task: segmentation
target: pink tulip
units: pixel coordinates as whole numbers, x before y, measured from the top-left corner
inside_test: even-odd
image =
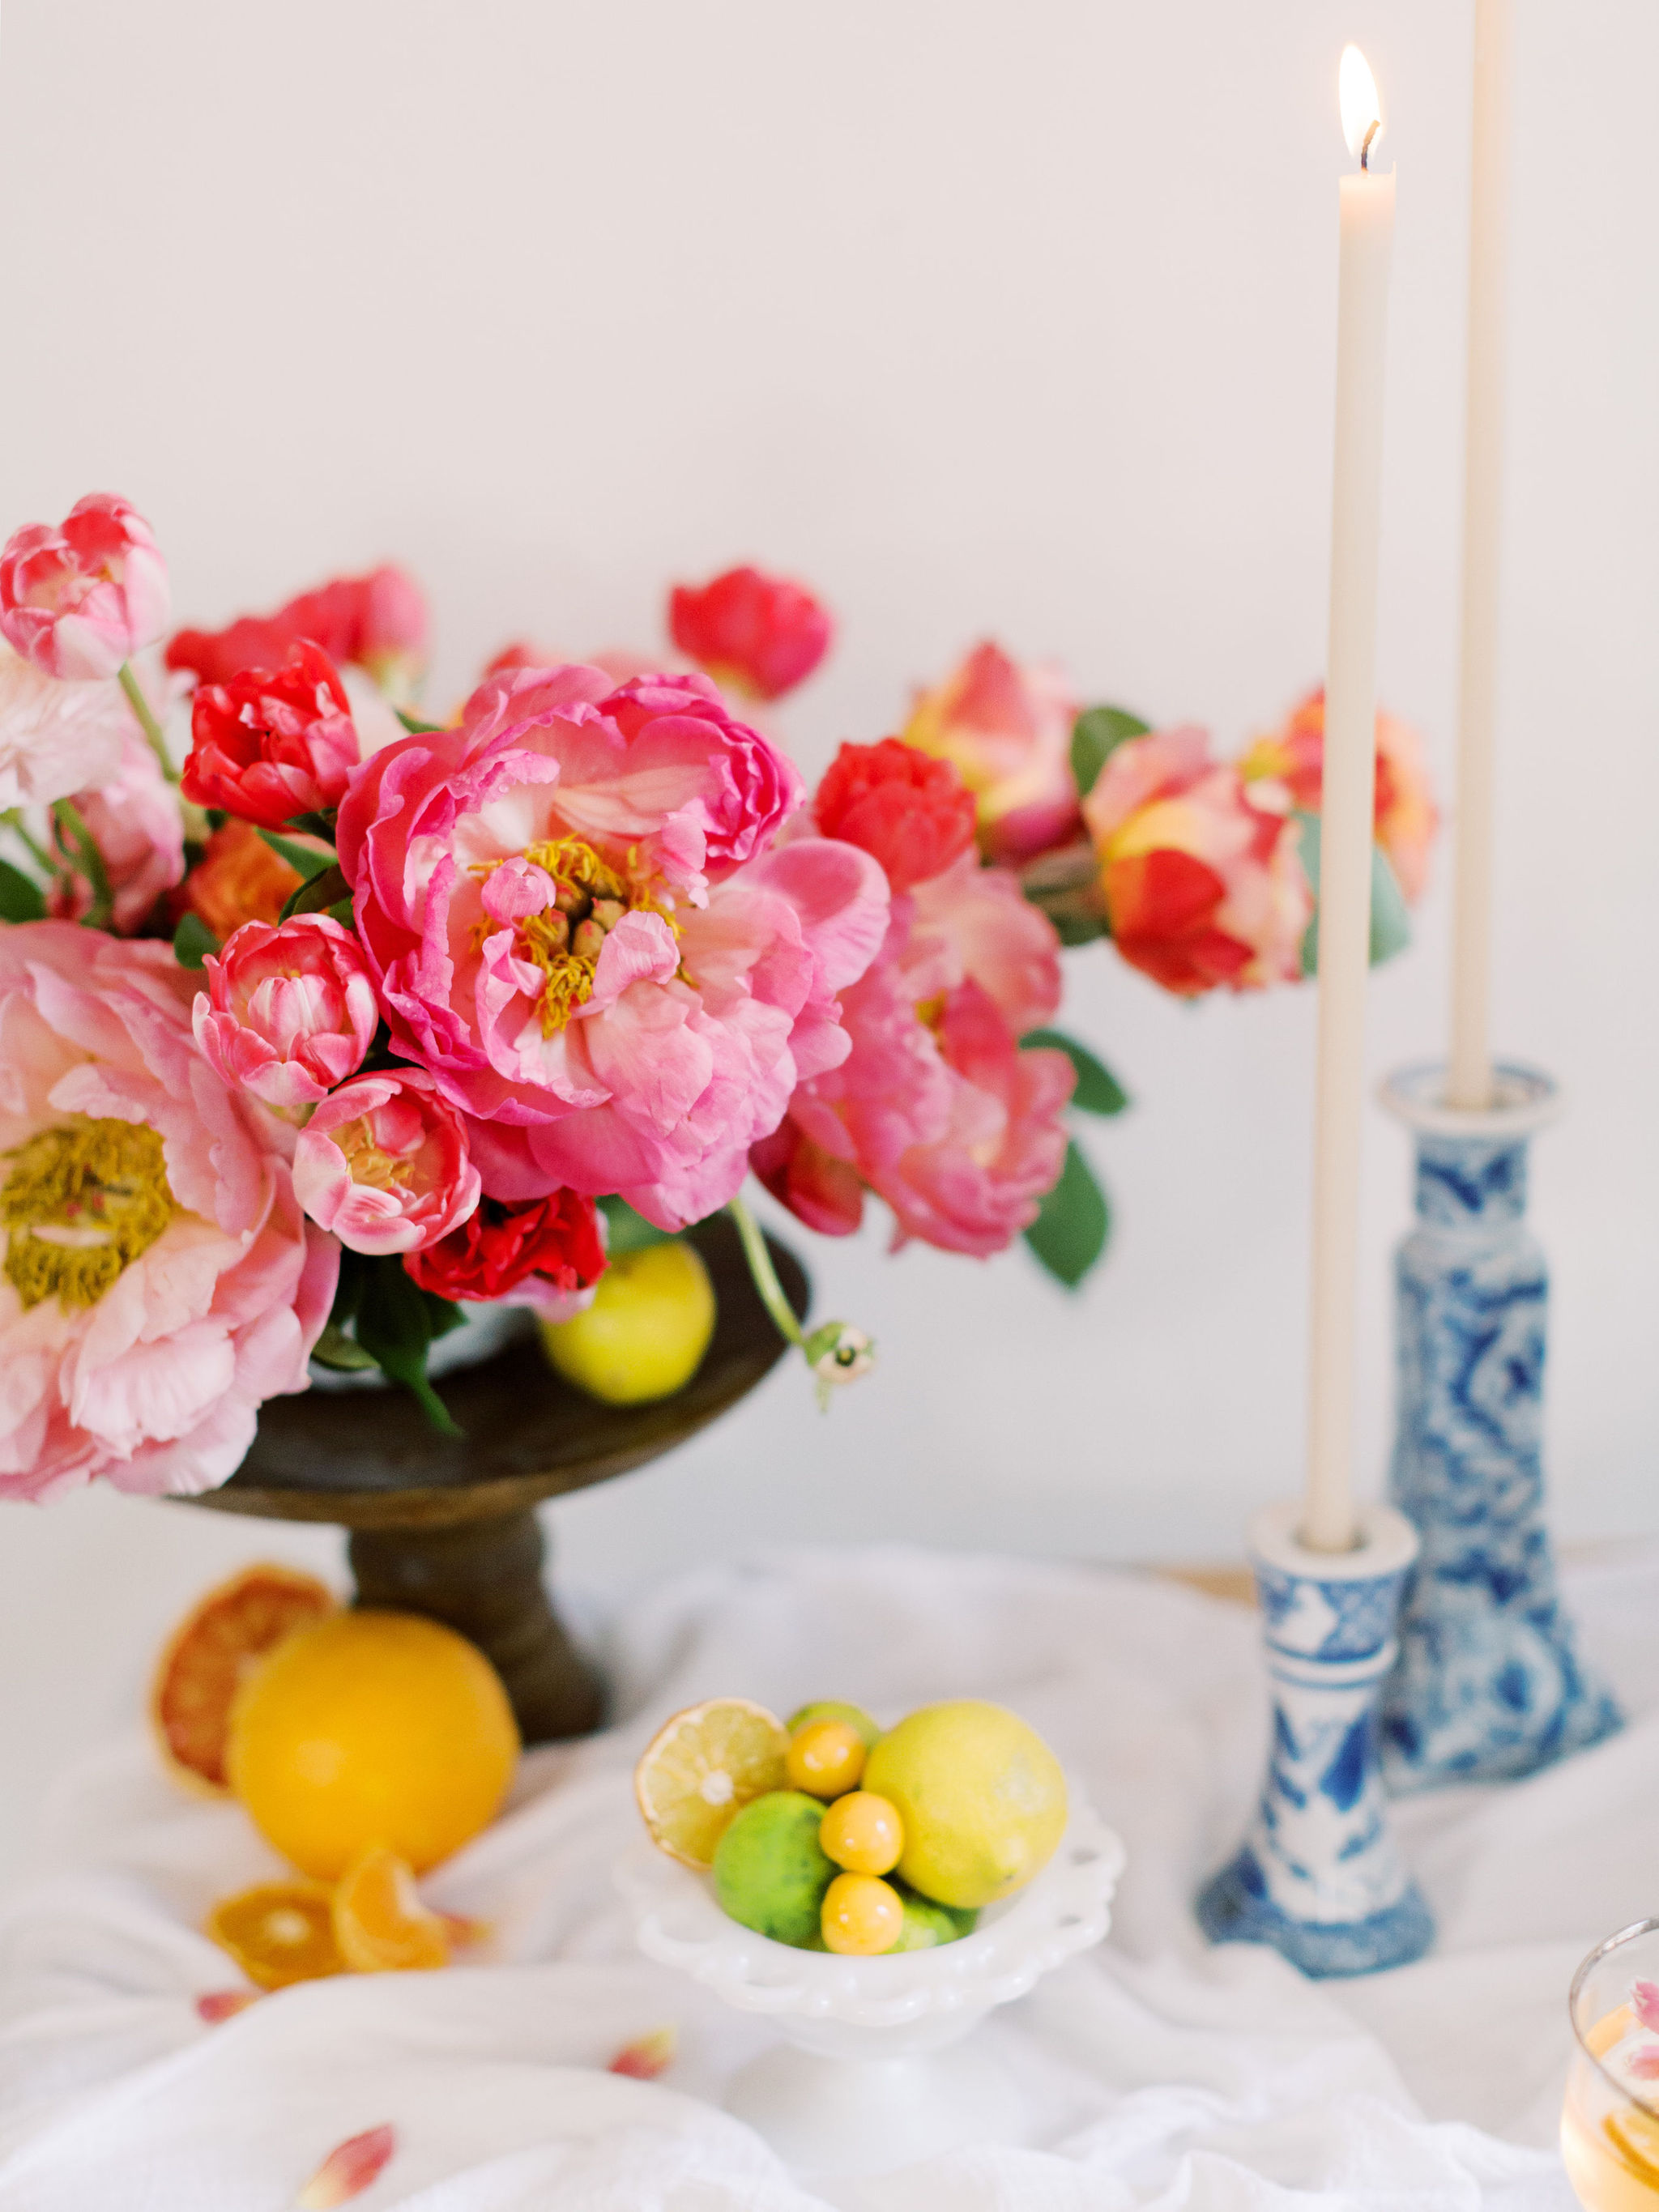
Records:
[[[159,639],[169,617],[169,587],[165,563],[149,526],[125,499],[108,494],[91,494],[79,501],[61,526],[28,525],[14,533],[0,554],[0,630],[17,650],[48,675],[82,680],[112,677],[137,651]]]
[[[907,744],[954,763],[977,802],[979,842],[988,858],[1013,866],[1065,842],[1079,828],[1079,800],[1070,763],[1071,739],[1079,709],[1065,678],[1057,669],[1041,665],[1022,666],[988,641],[976,647],[939,688],[919,695],[902,738]]]
[[[276,927],[254,920],[238,927],[217,957],[209,956],[204,963],[210,989],[198,995],[193,1013],[196,1040],[227,1084],[245,1089],[272,1108],[283,1111],[317,1104],[361,1066],[378,1025],[379,1010],[366,963],[355,934],[326,915],[306,913]]]
[[[416,1251],[446,1236],[471,1212],[479,1200],[480,1184],[459,1113],[440,1096],[431,1077],[418,1068],[399,1068],[356,1077],[318,1106],[296,1141],[294,1168],[295,1186],[306,1212],[352,1250],[373,1255]]]

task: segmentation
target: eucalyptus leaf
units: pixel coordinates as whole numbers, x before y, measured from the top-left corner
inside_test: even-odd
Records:
[[[1078,1077],[1071,1104],[1080,1110],[1103,1116],[1115,1115],[1130,1103],[1128,1095],[1105,1066],[1082,1044],[1057,1030],[1040,1030],[1027,1033],[1021,1040],[1022,1048],[1044,1048],[1060,1050],[1071,1059]]]
[[[1036,1220],[1024,1233],[1027,1243],[1044,1269],[1069,1289],[1079,1286],[1103,1254],[1111,1231],[1109,1204],[1079,1147],[1069,1144],[1061,1176],[1043,1200]]]
[[[337,862],[332,851],[320,851],[314,847],[283,836],[269,829],[261,827],[256,832],[262,841],[307,882]]]
[[[174,954],[180,967],[199,972],[208,954],[216,955],[221,948],[220,940],[194,911],[186,911],[177,924],[173,941]]]
[[[1152,725],[1125,709],[1102,704],[1085,710],[1077,719],[1073,730],[1070,758],[1073,775],[1080,798],[1088,796],[1111,753],[1129,738],[1148,733]]]
[[[44,919],[47,912],[45,895],[40,886],[11,863],[0,860],[0,920],[8,922],[25,922]]]

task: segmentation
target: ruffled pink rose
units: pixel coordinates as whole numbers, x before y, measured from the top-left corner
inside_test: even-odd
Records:
[[[356,935],[326,915],[306,913],[276,927],[254,920],[238,927],[218,955],[204,962],[210,988],[196,999],[193,1018],[197,1042],[227,1083],[247,1090],[270,1107],[283,1111],[317,1104],[361,1066],[378,1026],[379,1006]]]
[[[311,1115],[295,1146],[295,1184],[306,1213],[352,1250],[373,1255],[416,1251],[448,1234],[474,1210],[480,1195],[479,1173],[471,1162],[462,1118],[422,1070],[400,1068],[358,1076],[331,1094]]]
[[[980,842],[988,858],[1014,865],[1064,842],[1079,827],[1079,799],[1069,759],[1072,736],[1079,709],[1064,676],[1054,667],[1018,665],[992,642],[978,646],[939,687],[919,695],[902,736],[904,742],[954,763],[976,799]]]
[[[0,553],[0,630],[17,650],[48,675],[76,680],[112,677],[132,654],[161,637],[168,618],[170,602],[167,568],[149,526],[125,498],[94,493],[78,501],[61,526],[28,525],[14,533]]]
[[[246,1455],[263,1399],[307,1387],[307,1358],[333,1303],[338,1247],[302,1218],[286,1155],[294,1132],[226,1088],[194,1046],[189,1012],[198,983],[160,943],[107,939],[65,922],[46,921],[0,929],[0,1227],[6,1241],[0,1275],[0,1494],[43,1500],[101,1474],[126,1490],[196,1492],[225,1480]]]
[[[702,1218],[736,1190],[750,1142],[777,1124],[798,1079],[833,1065],[847,1050],[834,994],[868,964],[885,927],[886,883],[868,856],[828,840],[765,848],[800,791],[793,767],[758,734],[733,721],[704,679],[641,679],[616,689],[600,671],[574,667],[505,675],[480,687],[457,729],[405,739],[363,764],[341,806],[337,835],[361,934],[397,1048],[433,1072],[445,1094],[471,1115],[471,1142],[491,1196],[522,1200],[562,1185],[591,1194],[617,1191],[664,1227]]]
[[[1284,794],[1277,812],[1256,802],[1236,767],[1211,760],[1206,732],[1190,725],[1133,738],[1113,750],[1083,807],[1099,860],[1103,890],[1115,948],[1124,959],[1177,996],[1194,996],[1222,985],[1237,992],[1300,978],[1302,940],[1312,915],[1314,901],[1298,854],[1298,833]]]
[[[112,895],[110,926],[120,935],[134,933],[145,923],[162,894],[181,881],[184,872],[183,821],[176,796],[165,780],[151,747],[139,733],[129,711],[121,737],[119,763],[115,775],[96,787],[73,793],[73,800],[96,847]],[[48,908],[58,918],[78,921],[94,904],[93,885],[79,871],[55,878],[48,890]],[[59,839],[66,860],[76,856]]]
[[[1067,1143],[1062,1116],[1076,1079],[1069,1057],[1054,1049],[1020,1050],[1019,1037],[1052,1016],[1061,995],[1058,941],[1048,921],[1024,901],[1012,875],[967,858],[896,901],[883,951],[863,978],[841,994],[842,1017],[853,1046],[845,1062],[798,1090],[783,1127],[754,1148],[753,1164],[769,1189],[816,1230],[844,1234],[860,1225],[864,1187],[876,1190],[894,1211],[898,1244],[913,1237],[943,1249],[984,1256],[1001,1249],[1036,1218],[1040,1200],[1060,1176]]]
[[[0,646],[0,811],[30,804],[42,805],[112,782],[121,772],[126,735],[135,727],[131,708],[115,684],[68,682],[45,673],[22,655]]]

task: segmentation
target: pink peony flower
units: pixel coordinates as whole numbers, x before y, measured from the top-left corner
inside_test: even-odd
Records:
[[[94,788],[76,793],[72,798],[97,848],[112,894],[112,927],[119,934],[131,934],[145,923],[162,894],[181,881],[184,872],[183,821],[177,799],[164,778],[152,748],[139,732],[130,714],[121,735],[119,765],[114,775]],[[48,891],[48,908],[58,918],[78,921],[94,904],[93,886],[78,872],[55,878]]]
[[[224,1481],[245,1456],[264,1398],[306,1388],[307,1356],[328,1316],[337,1273],[338,1248],[301,1217],[286,1154],[294,1132],[226,1088],[194,1046],[189,1015],[196,983],[161,943],[111,939],[58,921],[0,929],[0,1225],[6,1244],[0,1279],[0,1494],[43,1500],[101,1474],[125,1490],[196,1492]]]
[[[1146,734],[1125,742],[1111,753],[1082,810],[1100,860],[1103,891],[1115,947],[1123,958],[1176,995],[1194,996],[1221,985],[1237,991],[1299,979],[1301,943],[1314,908],[1298,854],[1297,827],[1286,814],[1255,803],[1237,768],[1212,762],[1205,732],[1189,726]]]
[[[1439,822],[1420,734],[1399,719],[1379,709],[1375,719],[1376,754],[1374,811],[1376,839],[1389,856],[1403,896],[1414,904],[1426,885],[1429,860]],[[1325,696],[1321,686],[1302,701],[1279,730],[1256,740],[1241,760],[1240,771],[1248,787],[1270,781],[1284,786],[1297,809],[1317,813],[1322,801]]]
[[[352,1250],[373,1255],[416,1251],[439,1240],[467,1218],[479,1201],[480,1184],[460,1116],[422,1069],[400,1068],[358,1076],[335,1091],[313,1113],[295,1143],[295,1185],[306,1213]]]
[[[306,913],[275,927],[258,920],[236,928],[219,956],[204,961],[210,988],[196,999],[193,1018],[198,1044],[227,1084],[246,1089],[274,1109],[289,1110],[318,1103],[361,1066],[378,1026],[379,1010],[363,955],[354,934],[327,915]]]
[[[1016,864],[1066,842],[1079,828],[1079,801],[1070,763],[1071,739],[1079,709],[1064,678],[1055,668],[1018,665],[992,642],[979,645],[941,686],[919,695],[902,738],[907,744],[954,763],[977,800],[980,842],[988,859]]]
[[[799,1087],[780,1131],[755,1146],[752,1164],[769,1189],[812,1228],[844,1234],[859,1226],[866,1185],[885,1199],[896,1218],[896,1244],[913,1237],[943,1249],[984,1256],[1001,1249],[1036,1218],[1039,1200],[1060,1176],[1067,1143],[1061,1116],[1076,1080],[1070,1058],[1057,1050],[1019,1050],[1019,1036],[1052,1016],[1061,995],[1058,944],[1051,924],[1025,902],[1012,875],[967,857],[895,902],[883,951],[865,975],[841,994],[842,1018],[853,1045],[844,1064]]]
[[[135,726],[131,708],[114,683],[71,683],[44,673],[25,657],[0,646],[0,811],[30,804],[41,805],[110,783],[121,774],[125,738]]]
[[[819,839],[766,850],[801,787],[793,767],[756,732],[733,721],[704,678],[640,679],[614,689],[601,671],[572,666],[493,678],[473,695],[459,727],[389,746],[359,769],[339,812],[339,854],[354,889],[357,924],[397,1048],[433,1071],[444,1094],[468,1112],[472,1150],[491,1196],[519,1201],[564,1185],[588,1195],[617,1191],[664,1227],[702,1218],[736,1190],[750,1142],[775,1126],[798,1080],[845,1054],[833,994],[867,964],[885,926],[886,884],[872,860],[848,846]]]
[[[759,701],[775,700],[805,679],[823,659],[833,635],[830,617],[819,603],[801,586],[745,565],[726,572],[702,587],[674,586],[670,596],[669,621],[673,643],[735,696]]]
[[[159,638],[168,619],[169,592],[166,566],[149,526],[127,501],[110,494],[92,494],[78,501],[61,526],[28,525],[14,533],[0,553],[0,630],[15,648],[47,675],[74,679],[112,678],[134,653]]]

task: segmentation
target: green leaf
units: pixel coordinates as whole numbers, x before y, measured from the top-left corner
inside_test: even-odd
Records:
[[[373,1356],[361,1347],[341,1327],[331,1321],[324,1328],[309,1356],[322,1365],[341,1371],[358,1371],[375,1367],[378,1364]]]
[[[1370,965],[1376,966],[1395,957],[1409,945],[1413,937],[1409,913],[1389,859],[1380,845],[1373,844],[1370,902]],[[1300,955],[1303,975],[1314,976],[1317,973],[1321,842],[1321,822],[1318,814],[1299,810],[1294,817],[1300,830],[1300,857],[1316,901],[1315,915],[1304,937]]]
[[[1066,1161],[1059,1181],[1043,1200],[1036,1220],[1024,1232],[1026,1243],[1044,1268],[1069,1289],[1079,1286],[1103,1253],[1111,1231],[1109,1205],[1078,1146],[1069,1144]]]
[[[1048,917],[1063,945],[1070,946],[1089,943],[1110,933],[1102,891],[1100,862],[1090,839],[1081,836],[1070,845],[1035,857],[1019,871],[1020,888],[1024,897]]]
[[[426,1304],[432,1339],[436,1340],[464,1324],[467,1317],[458,1303],[444,1298],[441,1295],[422,1290],[422,1295]]]
[[[433,1335],[432,1319],[424,1296],[404,1270],[400,1258],[392,1255],[370,1263],[356,1316],[356,1340],[392,1378],[406,1386],[418,1400],[431,1425],[442,1435],[459,1437],[461,1434],[427,1376],[427,1353]]]
[[[206,955],[218,953],[221,949],[220,940],[194,911],[185,911],[176,927],[173,942],[176,959],[180,966],[190,970],[201,971]]]
[[[337,812],[314,811],[294,816],[288,825],[289,829],[308,833],[321,839],[331,847],[336,843]]]
[[[8,922],[25,922],[43,919],[47,912],[45,895],[40,886],[11,863],[0,860],[0,920]]]
[[[299,913],[324,912],[349,893],[349,888],[343,872],[337,864],[325,864],[321,871],[297,886],[283,908],[280,919],[284,921]]]
[[[1071,765],[1079,796],[1087,797],[1112,751],[1129,738],[1148,733],[1152,725],[1122,708],[1103,705],[1085,709],[1075,721],[1071,744]]]
[[[351,898],[348,897],[336,902],[324,910],[328,916],[343,927],[349,928],[355,927],[355,910]]]
[[[667,1241],[668,1234],[641,1217],[618,1197],[608,1194],[596,1201],[608,1224],[607,1256],[612,1259],[660,1242]]]
[[[273,830],[261,827],[256,832],[262,841],[307,882],[337,862],[333,854],[284,836]]]
[[[437,732],[442,726],[422,720],[419,717],[398,708],[394,710],[405,732],[410,734],[427,734]]]
[[[1077,1041],[1057,1030],[1040,1030],[1028,1033],[1021,1039],[1021,1048],[1045,1048],[1060,1050],[1071,1059],[1078,1077],[1071,1104],[1082,1111],[1104,1116],[1120,1114],[1130,1103],[1127,1094],[1102,1062]]]

